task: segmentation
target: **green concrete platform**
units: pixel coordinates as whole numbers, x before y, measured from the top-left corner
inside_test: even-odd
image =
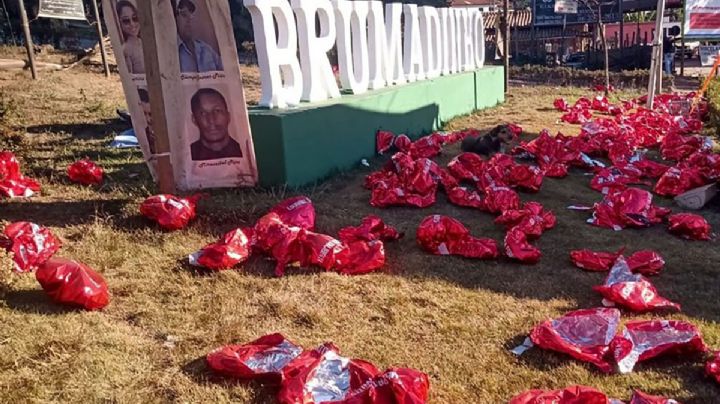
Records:
[[[415,138],[441,128],[443,124],[454,117],[496,105],[504,101],[503,67],[490,66],[479,70],[384,89],[360,95],[345,95],[341,98],[325,102],[303,105],[295,109],[277,110],[254,108],[250,109],[250,119],[261,185],[266,186],[286,184],[293,187],[305,185],[325,178],[334,173],[356,167],[361,159],[375,156],[375,135],[378,129],[389,130],[395,133],[405,133]]]

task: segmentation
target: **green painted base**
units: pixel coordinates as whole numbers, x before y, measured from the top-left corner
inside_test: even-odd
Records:
[[[266,186],[286,184],[293,187],[305,185],[324,178],[336,172],[349,169],[357,165],[361,159],[375,156],[375,135],[378,130],[387,130],[397,133],[404,133],[414,138],[440,128],[446,122],[454,117],[499,104],[504,101],[503,68],[492,66],[472,72],[462,73],[430,80],[388,88],[361,95],[347,95],[335,100],[305,105],[294,109],[278,110],[255,108],[250,110],[250,122],[252,130],[261,185]]]

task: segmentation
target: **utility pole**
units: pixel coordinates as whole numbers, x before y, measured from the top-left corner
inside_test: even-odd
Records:
[[[510,40],[509,17],[509,0],[504,0],[503,23],[502,22],[503,38],[504,36],[503,47],[504,71],[504,87],[506,95],[509,91],[509,73],[510,65],[509,60]]]
[[[602,5],[598,3],[598,27],[600,31],[600,35],[604,50],[605,76],[605,95],[608,96],[610,88],[609,65],[609,52],[604,23],[602,21]]]
[[[37,72],[35,64],[34,55],[33,45],[29,27],[29,23],[23,0],[18,0],[19,11],[21,18],[21,22],[24,34],[27,53],[33,79],[37,80]]]
[[[658,0],[657,5],[656,20],[655,37],[653,43],[652,57],[650,71],[650,75],[648,87],[647,108],[652,110],[654,103],[654,98],[659,89],[658,80],[661,85],[662,81],[663,46],[662,37],[663,33],[662,29],[662,25],[664,14],[665,4],[665,0]]]
[[[93,6],[95,19],[97,26],[97,31],[99,40],[99,44],[105,75],[106,77],[110,77],[110,71],[108,63],[107,58],[103,36],[101,20],[100,20],[98,7],[97,0],[92,0],[92,4]]]

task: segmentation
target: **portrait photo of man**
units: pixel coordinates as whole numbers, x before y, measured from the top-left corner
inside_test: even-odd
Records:
[[[198,7],[195,0],[175,0],[175,9],[174,10],[176,22],[178,38],[178,48],[181,73],[200,73],[212,71],[222,71],[223,67],[221,59],[217,51],[205,41],[201,40],[201,30],[205,30],[205,36],[212,35],[214,40],[214,33],[211,21],[209,19],[205,22],[197,21],[198,17]]]
[[[149,94],[147,90],[143,88],[138,88],[139,104],[143,112],[146,124],[145,133],[149,148],[151,154],[156,154],[155,140],[155,136],[152,127],[152,114],[150,105]]]
[[[230,136],[229,127],[231,117],[227,103],[223,95],[216,90],[209,88],[204,88],[197,91],[191,99],[192,122],[198,128],[199,139],[191,144],[191,160],[196,161],[202,161],[229,158],[239,158],[243,157],[239,143]]]

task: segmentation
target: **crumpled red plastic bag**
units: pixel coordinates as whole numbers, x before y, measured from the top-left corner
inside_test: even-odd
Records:
[[[618,258],[622,255],[623,250],[616,252],[597,252],[585,249],[583,250],[575,250],[570,252],[571,260],[576,267],[589,271],[598,272],[609,271]]]
[[[497,243],[491,239],[485,239],[475,238],[471,236],[469,230],[460,222],[450,217],[438,215],[426,217],[420,224],[417,230],[417,242],[426,251],[436,255],[458,255],[469,258],[488,259],[495,259],[498,255]]]
[[[576,385],[560,390],[530,390],[513,397],[508,404],[610,404],[609,398],[603,393],[591,387]]]
[[[485,198],[483,199],[484,203],[484,209],[488,212],[498,214],[500,214],[508,210],[519,209],[521,204],[520,198],[517,192],[507,187],[501,186],[491,186],[484,189]]]
[[[720,384],[720,351],[714,353],[711,359],[706,363],[705,368],[706,375],[714,379],[718,383]]]
[[[408,153],[415,159],[432,158],[440,154],[442,150],[443,140],[439,134],[434,134],[425,136],[418,139],[411,144],[408,149]]]
[[[681,404],[674,399],[670,399],[663,397],[659,396],[655,396],[648,394],[642,392],[638,390],[634,390],[631,400],[628,404]]]
[[[84,185],[100,185],[103,181],[104,172],[101,167],[89,159],[85,159],[76,162],[67,167],[67,173],[70,181]]]
[[[190,264],[199,266],[213,270],[220,270],[229,269],[248,259],[251,254],[252,246],[251,239],[244,230],[238,228],[227,233],[217,241],[210,244],[190,256]]]
[[[553,228],[556,224],[556,216],[550,211],[546,211],[541,203],[533,202],[528,202],[523,205],[522,209],[513,209],[504,211],[495,221],[496,224],[504,225],[508,231],[513,228],[519,228],[523,233],[532,238],[540,237],[545,231]]]
[[[478,154],[467,152],[460,154],[451,160],[447,167],[450,172],[456,179],[463,180],[467,180],[477,182],[482,174],[486,163]]]
[[[636,188],[628,188],[623,191],[607,194],[601,203],[595,203],[593,216],[588,222],[596,226],[610,228],[616,230],[620,230],[627,227],[648,227],[652,225],[661,223],[663,218],[669,214],[670,210],[652,205],[653,198],[652,194],[644,190]]]
[[[339,258],[339,264],[337,270],[344,275],[361,275],[373,272],[383,267],[385,263],[385,254],[384,243],[380,240],[373,240],[371,241],[354,241],[347,244],[345,249]]]
[[[540,259],[542,255],[539,249],[528,242],[528,237],[521,228],[515,227],[507,232],[504,241],[505,251],[505,255],[510,258],[521,262],[525,264],[536,264]]]
[[[388,241],[398,240],[403,237],[403,234],[393,227],[386,224],[380,217],[373,215],[369,215],[363,219],[360,225],[356,227],[349,226],[341,229],[338,234],[338,238],[345,243],[349,243],[355,241],[371,241],[375,240]]]
[[[467,188],[468,187],[457,186],[446,192],[449,202],[457,206],[466,207],[484,210],[486,206],[484,200],[477,191]]]
[[[665,264],[663,257],[657,252],[650,250],[642,250],[636,252],[626,259],[628,266],[633,273],[637,273],[648,276],[659,274]]]
[[[561,121],[571,124],[579,124],[589,122],[592,117],[592,113],[587,109],[583,108],[579,108],[576,106],[571,109],[567,112],[561,117]]]
[[[287,199],[279,203],[272,208],[269,212],[276,213],[283,222],[290,226],[294,226],[309,230],[314,230],[316,217],[316,213],[312,201],[307,196],[299,196]]]
[[[668,219],[669,225],[668,229],[671,233],[688,240],[710,240],[712,231],[709,224],[704,217],[696,214],[681,213],[672,215]]]
[[[630,373],[638,362],[644,361],[658,356],[672,354],[683,356],[698,353],[706,353],[708,349],[697,327],[688,322],[679,320],[640,320],[627,322],[622,335],[615,338],[611,344],[614,356],[621,374]]]
[[[654,192],[659,195],[666,196],[677,196],[690,190],[707,184],[708,182],[700,169],[694,168],[685,168],[671,167],[663,174],[654,187]]]
[[[240,345],[230,345],[219,348],[209,353],[206,357],[207,364],[211,370],[221,375],[245,381],[254,380],[271,384],[280,384],[283,379],[283,369],[303,352],[302,348],[290,341],[281,334],[276,333],[264,336],[246,344]]]
[[[388,168],[383,171],[369,175],[366,179],[365,186],[372,190],[370,204],[375,207],[404,206],[402,205],[424,208],[435,203],[438,184],[441,177],[441,170],[435,162],[426,158],[414,159],[407,154],[400,152],[393,156]]]
[[[553,105],[557,111],[567,112],[570,108],[570,106],[568,102],[563,98],[558,98],[554,100]]]
[[[394,145],[395,143],[396,148],[402,152],[409,152],[412,141],[407,135],[401,134],[395,138]]]
[[[197,201],[202,197],[200,195],[196,195],[185,198],[181,198],[173,195],[163,194],[148,197],[140,206],[140,213],[147,218],[156,222],[164,229],[171,231],[178,230],[184,228],[191,220],[195,218]]]
[[[41,286],[52,300],[58,303],[83,308],[87,310],[100,310],[109,304],[109,294],[107,286],[102,276],[84,264],[76,261],[60,258],[51,258],[40,266],[36,272],[36,277]]]
[[[526,165],[517,164],[512,166],[509,171],[507,177],[507,182],[511,185],[522,189],[529,192],[538,192],[542,186],[544,175],[539,167]]]
[[[7,251],[13,253],[13,258],[14,270],[17,272],[29,272],[35,269],[49,259],[58,251],[61,246],[60,242],[57,238],[49,229],[30,222],[15,222],[6,226],[3,233],[0,237],[0,247],[4,247]]]
[[[621,191],[627,188],[628,185],[633,184],[643,184],[640,175],[642,174],[638,169],[637,173],[627,169],[621,169],[617,167],[607,167],[599,170],[591,181],[590,186],[591,188],[604,194]]]
[[[623,257],[619,257],[615,263],[603,285],[592,288],[599,293],[608,301],[623,307],[635,312],[644,312],[663,309],[680,311],[680,305],[660,296],[657,290],[652,283],[641,275],[632,273],[627,263]]]
[[[621,314],[619,310],[611,308],[596,308],[592,309],[579,310],[568,313],[561,317],[541,323],[532,330],[530,337],[533,343],[543,349],[555,351],[567,354],[581,361],[592,363],[605,373],[611,373],[613,368],[610,362],[611,356],[610,344],[615,336],[620,322]]]
[[[11,198],[30,197],[40,191],[40,185],[36,180],[26,177],[21,174],[20,165],[14,154],[8,151],[0,152],[0,196]]]
[[[376,134],[376,149],[377,153],[381,155],[389,151],[392,146],[394,142],[395,136],[392,132],[379,130]]]

